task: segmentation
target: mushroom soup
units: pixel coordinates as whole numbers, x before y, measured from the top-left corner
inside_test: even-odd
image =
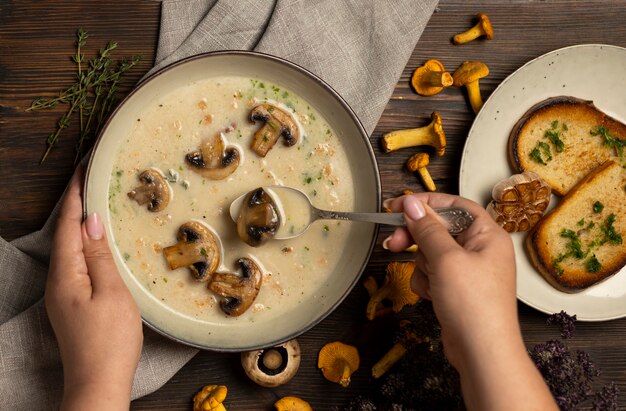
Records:
[[[269,319],[280,316],[312,296],[324,307],[334,303],[326,300],[327,280],[333,273],[344,251],[351,223],[338,221],[320,221],[313,223],[301,237],[285,240],[272,240],[259,247],[252,247],[239,240],[236,225],[229,216],[229,204],[239,196],[260,186],[283,185],[296,187],[306,193],[316,207],[344,211],[354,210],[354,188],[346,151],[333,131],[315,109],[290,91],[259,80],[240,77],[219,77],[195,82],[164,96],[143,110],[115,158],[109,194],[109,209],[114,240],[125,263],[136,278],[158,300],[180,314],[206,322],[253,321],[260,316]],[[209,289],[206,282],[195,281],[200,274],[184,266],[171,270],[162,250],[176,245],[180,227],[190,222],[215,234],[222,255],[217,272],[239,272],[238,259],[245,258],[257,263],[263,274],[260,290],[252,305],[240,317],[228,317],[220,308],[221,297]],[[271,147],[253,151],[251,147],[255,134],[272,123],[261,124],[250,121],[251,111],[260,105],[276,107],[292,120],[297,140],[285,138]],[[222,165],[230,170],[218,180],[194,168],[206,147],[222,144],[224,153],[236,153],[237,167],[233,168],[227,154],[221,157]],[[145,199],[138,187],[147,170],[157,170],[165,179],[168,186],[166,207],[160,201]],[[292,221],[287,214],[282,222],[288,230]],[[151,201],[146,208],[139,200]],[[264,135],[257,135],[261,142],[265,142]]]

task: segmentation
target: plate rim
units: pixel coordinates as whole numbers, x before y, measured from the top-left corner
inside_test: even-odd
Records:
[[[626,47],[608,44],[596,43],[585,43],[567,46],[552,50],[531,59],[516,69],[503,80],[499,84],[485,101],[483,106],[485,106],[507,87],[508,83],[522,71],[529,66],[552,55],[571,51],[576,49],[587,48],[591,49],[596,48],[601,48],[614,49],[626,54]],[[462,178],[467,159],[466,152],[468,148],[470,137],[476,126],[485,114],[485,110],[480,110],[474,119],[465,139],[463,146],[458,176],[459,186],[459,194],[463,196],[463,191]],[[588,316],[584,314],[575,313],[578,321],[593,322],[601,322],[614,320],[626,317],[626,307],[621,314],[605,316]],[[541,312],[547,314],[554,314],[553,310],[547,308],[537,303],[529,301],[528,298],[522,297],[517,290],[517,282],[516,284],[516,298],[528,306]],[[510,162],[507,158],[506,162],[510,167]],[[516,277],[520,275],[516,269]],[[515,250],[516,254],[519,251]]]

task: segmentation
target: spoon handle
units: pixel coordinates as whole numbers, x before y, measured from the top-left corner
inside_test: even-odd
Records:
[[[404,213],[368,213],[342,212],[322,210],[316,209],[316,219],[348,220],[368,222],[396,226],[405,226]],[[461,233],[471,225],[473,218],[466,209],[458,207],[447,207],[443,208],[437,208],[433,209],[448,223],[448,231],[453,235],[457,235]]]

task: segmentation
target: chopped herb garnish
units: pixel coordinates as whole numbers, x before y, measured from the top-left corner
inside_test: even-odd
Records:
[[[595,126],[590,132],[591,135],[596,136],[600,136],[603,140],[604,145],[615,149],[616,153],[619,157],[623,157],[624,149],[626,146],[626,140],[622,140],[610,134],[610,132],[607,127],[601,126]]]
[[[310,184],[312,181],[312,177],[308,176],[306,176],[304,181],[305,181],[306,184]]]
[[[584,226],[585,222],[584,219],[582,219],[578,221],[577,224],[579,226]]]
[[[551,150],[549,145],[541,141],[539,141],[534,149],[531,151],[530,156],[533,160],[543,165],[547,165],[547,161],[552,160]],[[545,155],[545,160],[543,159]]]
[[[124,253],[123,256],[124,260],[127,261],[130,259],[130,255],[128,253]]]
[[[328,232],[330,231],[330,229],[328,225],[324,225],[323,227],[323,231]]]
[[[604,206],[600,201],[596,201],[593,205],[593,212],[596,213],[600,213],[603,211],[604,207]]]
[[[548,138],[552,144],[554,144],[556,152],[563,152],[564,148],[564,144],[560,137],[561,137],[561,135],[560,131],[556,130],[547,130],[544,136]]]
[[[568,131],[568,127],[566,123],[562,123],[562,127],[563,131]]]
[[[203,247],[201,248],[200,249],[200,254],[205,257],[208,257],[208,254],[205,248]]]
[[[554,120],[552,123],[552,129],[557,129],[558,125],[558,120]]]
[[[597,259],[595,255],[592,255],[587,261],[585,267],[586,265],[586,270],[591,273],[595,273],[600,271],[602,267],[600,263]]]
[[[604,240],[603,238],[602,243],[609,242],[614,245],[621,245],[623,240],[621,234],[617,232],[613,224],[616,219],[616,215],[612,213],[607,217],[604,225],[601,228],[604,235]]]
[[[168,282],[168,278],[167,277],[163,277],[162,279],[164,283],[167,283]]]
[[[310,248],[308,246],[304,246],[304,250],[309,251],[310,251]]]

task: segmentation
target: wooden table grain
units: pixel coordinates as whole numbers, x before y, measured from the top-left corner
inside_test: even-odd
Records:
[[[0,234],[7,241],[36,230],[42,226],[62,192],[73,170],[74,147],[77,125],[70,127],[44,164],[37,164],[45,148],[45,140],[63,111],[62,107],[34,113],[24,111],[33,99],[41,95],[50,96],[73,83],[74,77],[73,64],[69,57],[73,51],[74,35],[79,26],[90,33],[87,53],[93,53],[111,39],[119,40],[121,55],[143,54],[144,59],[129,76],[121,94],[127,93],[133,85],[151,66],[157,46],[160,6],[156,1],[120,1],[0,0],[0,201]],[[451,71],[467,60],[478,60],[488,64],[491,74],[480,82],[484,99],[510,74],[527,61],[554,49],[581,43],[602,43],[626,47],[626,1],[481,1],[442,0],[416,47],[371,138],[380,169],[384,198],[398,195],[403,189],[424,190],[416,177],[402,167],[411,150],[384,154],[379,145],[381,135],[391,130],[425,125],[433,110],[441,112],[448,141],[446,156],[433,160],[429,168],[440,192],[458,193],[459,165],[466,136],[474,118],[464,92],[458,89],[449,89],[435,97],[420,97],[410,89],[408,81],[413,70],[429,58],[439,58]],[[229,386],[228,408],[239,410],[270,410],[274,401],[282,396],[295,395],[308,400],[317,411],[346,404],[352,396],[367,393],[371,383],[368,370],[390,344],[389,338],[379,331],[385,325],[368,323],[363,317],[367,296],[362,286],[357,286],[340,307],[317,326],[299,338],[303,350],[302,365],[296,377],[285,386],[273,389],[256,386],[245,377],[236,354],[201,352],[158,391],[133,402],[132,410],[191,410],[191,396],[204,384],[217,383]],[[603,372],[598,382],[615,381],[621,390],[620,407],[626,408],[626,318],[607,322],[577,324],[577,336],[569,342],[570,347],[587,351]],[[362,355],[362,364],[349,388],[345,389],[324,380],[316,367],[316,353],[323,344],[334,339],[358,345]],[[557,337],[557,330],[545,325],[546,315],[519,303],[522,330],[528,346]],[[488,13],[495,25],[495,37],[492,41],[480,40],[461,46],[452,46],[450,36],[471,26],[476,12]],[[379,245],[390,231],[383,228],[365,274],[383,277],[385,265],[394,258]]]

